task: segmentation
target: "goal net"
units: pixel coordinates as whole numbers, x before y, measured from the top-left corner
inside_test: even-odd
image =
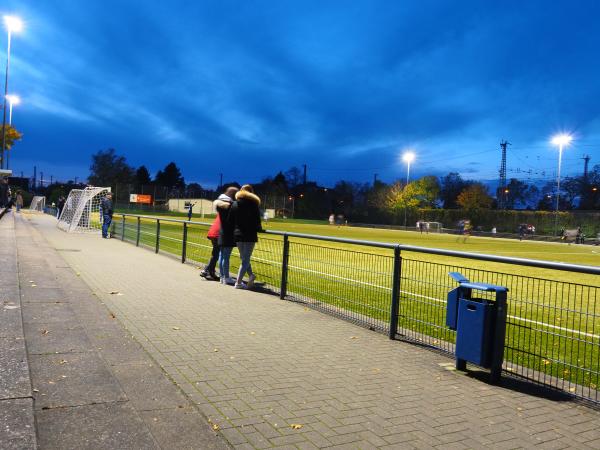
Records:
[[[31,202],[29,209],[31,210],[43,212],[45,208],[45,204],[46,198],[43,196],[34,196]]]
[[[87,187],[84,189],[75,189],[71,190],[65,203],[57,224],[58,228],[67,232],[83,232],[94,231],[100,229],[102,225],[101,209],[100,205],[102,200],[110,191],[110,187]]]
[[[429,232],[436,232],[441,233],[443,227],[442,223],[438,222],[423,222],[424,224],[425,229]]]

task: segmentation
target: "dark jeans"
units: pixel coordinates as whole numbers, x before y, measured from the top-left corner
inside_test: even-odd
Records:
[[[218,244],[218,238],[209,238],[212,244],[212,252],[211,257],[208,264],[205,269],[209,274],[214,274],[215,272],[216,265],[217,263],[219,258],[220,248]]]
[[[102,233],[102,237],[108,237],[108,231],[112,221],[112,216],[107,214],[103,214]]]

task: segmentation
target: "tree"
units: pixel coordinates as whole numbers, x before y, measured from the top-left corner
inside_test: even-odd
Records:
[[[459,194],[468,186],[474,182],[470,181],[464,181],[458,172],[452,172],[441,178],[441,187],[440,198],[443,204],[443,207],[447,209],[458,207],[457,200]]]
[[[6,124],[5,147],[5,149],[10,150],[14,144],[15,141],[21,140],[23,135],[13,127],[8,124]],[[4,132],[0,126],[0,133]]]
[[[506,187],[507,193],[499,193],[499,195],[505,195],[506,201],[506,209],[524,208],[539,194],[539,190],[535,187],[515,178],[511,178]]]
[[[432,208],[436,206],[440,192],[440,186],[436,176],[426,176],[404,186],[400,181],[394,184],[388,193],[387,202],[388,206],[392,209],[402,208],[406,207],[410,209],[422,207]]]
[[[164,170],[159,170],[155,178],[155,182],[160,185],[167,187],[171,189],[174,188],[181,189],[185,188],[185,182],[183,177],[179,169],[174,162],[171,162],[165,166]]]
[[[115,150],[111,148],[106,150],[100,150],[92,156],[92,164],[90,167],[90,174],[88,178],[89,183],[93,185],[113,187],[118,183],[129,184],[133,181],[134,171],[132,167],[127,164],[125,157],[116,154]]]
[[[303,179],[301,170],[297,167],[293,167],[286,171],[285,174],[285,179],[289,188],[293,188],[301,184],[301,183]]]
[[[190,183],[186,186],[185,191],[187,197],[192,198],[199,198],[203,196],[204,191],[201,185],[197,183],[193,182],[195,183]]]
[[[135,183],[137,187],[140,187],[144,185],[149,185],[152,183],[150,174],[147,168],[143,165],[136,170],[135,177]]]
[[[471,211],[481,209],[489,209],[493,202],[492,197],[488,194],[487,189],[482,183],[474,183],[462,190],[457,199],[457,204],[463,209]]]

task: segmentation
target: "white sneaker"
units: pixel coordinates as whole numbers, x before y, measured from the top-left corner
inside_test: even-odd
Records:
[[[256,278],[256,277],[254,273],[249,276],[249,279],[247,284],[248,288],[252,288],[254,286],[254,282]]]
[[[248,289],[248,285],[243,282],[238,284],[237,281],[234,286],[235,289]]]

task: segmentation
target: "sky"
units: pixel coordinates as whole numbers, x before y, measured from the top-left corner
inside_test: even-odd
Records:
[[[508,140],[508,176],[530,181],[555,178],[559,151],[549,143],[552,134],[570,132],[575,139],[563,155],[562,176],[581,175],[584,155],[591,156],[590,167],[600,163],[600,26],[600,1],[386,0],[319,1],[307,0],[172,0],[165,2],[141,0],[2,0],[0,14],[18,15],[25,21],[24,31],[12,38],[9,92],[19,95],[23,103],[13,108],[13,125],[25,135],[11,153],[11,169],[31,177],[34,164],[47,180],[86,179],[93,153],[112,147],[134,167],[146,165],[152,174],[174,160],[187,181],[214,188],[222,172],[224,181],[255,182],[295,166],[307,165],[308,179],[328,186],[341,179],[371,183],[374,175],[388,183],[407,175],[400,154],[411,148],[417,155],[410,169],[411,177],[459,172],[464,178],[483,180],[497,179],[500,162],[500,140]],[[6,61],[6,33],[0,37],[0,61]]]

